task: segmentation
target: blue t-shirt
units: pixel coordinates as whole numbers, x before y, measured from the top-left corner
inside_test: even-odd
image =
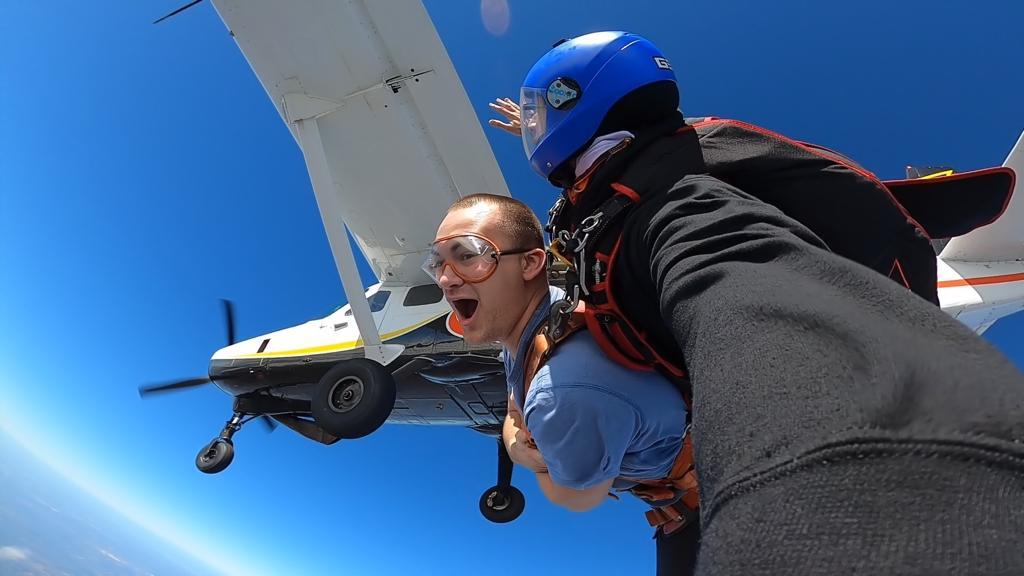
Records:
[[[559,485],[576,489],[588,488],[613,478],[655,479],[667,475],[680,449],[685,429],[686,409],[683,399],[675,385],[656,372],[632,371],[607,358],[587,331],[580,331],[560,344],[532,381],[528,396],[523,400],[523,365],[530,338],[541,322],[545,321],[552,302],[562,297],[562,290],[551,286],[549,301],[540,305],[529,322],[514,359],[507,349],[504,356],[508,387],[525,418],[525,423],[545,460],[552,480]]]

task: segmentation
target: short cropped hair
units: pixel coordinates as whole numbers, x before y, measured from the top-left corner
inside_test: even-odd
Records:
[[[504,247],[506,249],[521,249],[544,248],[542,227],[539,220],[531,208],[524,203],[511,197],[482,193],[467,196],[457,201],[449,207],[447,213],[474,207],[481,204],[485,204],[495,208],[496,220],[496,227],[513,242],[514,246]]]

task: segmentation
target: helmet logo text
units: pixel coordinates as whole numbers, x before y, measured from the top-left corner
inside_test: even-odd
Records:
[[[560,109],[567,108],[579,98],[580,92],[578,85],[570,79],[566,78],[558,78],[548,86],[546,96],[548,103],[556,109]]]

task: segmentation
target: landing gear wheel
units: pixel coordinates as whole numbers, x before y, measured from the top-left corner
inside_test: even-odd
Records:
[[[487,520],[496,523],[505,523],[513,521],[521,515],[525,508],[525,498],[521,491],[513,486],[495,486],[485,491],[479,500],[479,507],[481,512]]]
[[[231,440],[224,438],[217,438],[212,441],[199,452],[196,458],[196,466],[202,472],[209,474],[214,474],[223,471],[232,462],[234,454],[234,448]]]
[[[387,368],[376,362],[362,357],[342,362],[334,366],[323,376],[318,384],[311,404],[312,414],[317,425],[327,432],[340,438],[353,439],[365,436],[377,430],[387,419],[393,409],[396,396],[395,382]]]

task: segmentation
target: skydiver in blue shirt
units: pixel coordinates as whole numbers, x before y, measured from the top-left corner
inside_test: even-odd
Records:
[[[549,286],[541,225],[529,207],[515,199],[482,194],[466,197],[451,206],[439,229],[425,268],[442,288],[470,344],[499,341],[503,346],[509,393],[508,413],[502,437],[513,461],[533,471],[544,494],[554,503],[574,511],[586,511],[599,505],[613,489],[628,489],[640,481],[667,477],[682,449],[687,423],[687,410],[682,396],[674,384],[656,372],[629,371],[606,357],[585,329],[564,340],[527,384],[524,380],[524,363],[531,338],[548,318],[552,303],[564,297],[562,290]],[[689,572],[695,560],[697,523],[672,533],[671,547],[666,533],[658,531],[659,556],[670,551],[675,558],[674,564]],[[680,534],[689,539],[690,545],[681,545]]]

